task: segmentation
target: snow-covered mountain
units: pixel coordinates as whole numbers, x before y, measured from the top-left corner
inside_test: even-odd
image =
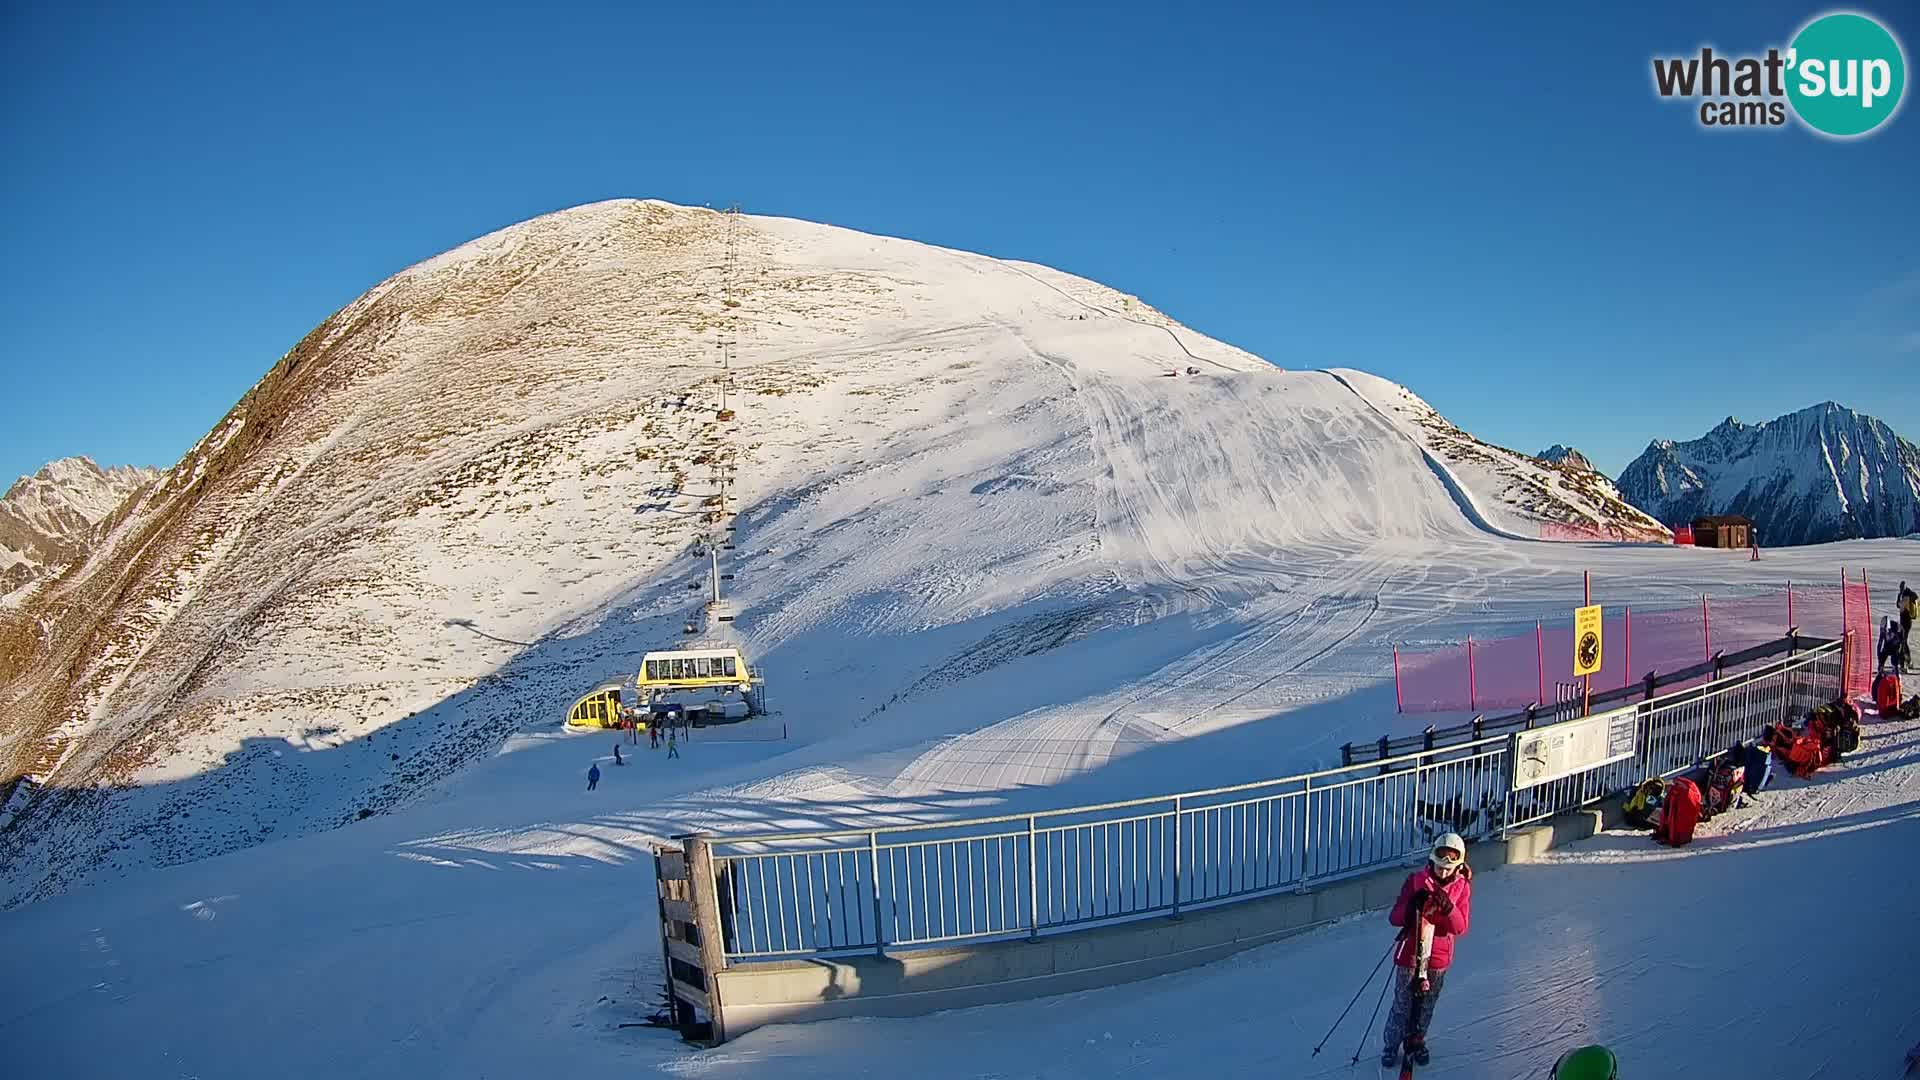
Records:
[[[1476,496],[1477,509],[1490,526],[1514,537],[1561,540],[1600,539],[1666,542],[1671,533],[1655,519],[1630,503],[1607,477],[1571,461],[1550,462],[1479,440],[1456,426],[1406,387],[1363,373],[1345,373],[1356,390],[1429,453],[1439,469]]]
[[[1760,424],[1744,424],[1731,416],[1699,439],[1688,441],[1656,440],[1621,473],[1620,487],[1627,497],[1670,524],[1682,524],[1704,514],[1741,514],[1754,520],[1761,543],[1775,546],[1816,543],[1849,538],[1901,536],[1920,530],[1920,450],[1877,419],[1828,401]]]
[[[1162,620],[1244,617],[1260,679],[1296,700],[1317,691],[1300,672],[1358,635],[1400,633],[1434,615],[1430,604],[1383,609],[1378,591],[1411,560],[1446,550],[1449,564],[1420,575],[1441,596],[1476,551],[1504,566],[1511,539],[1569,522],[1645,524],[1604,485],[1472,440],[1403,388],[1358,372],[1290,372],[1190,330],[1117,290],[1049,269],[800,222],[622,200],[556,213],[496,232],[394,275],[311,331],[172,469],[106,519],[86,559],[0,616],[0,748],[19,784],[0,834],[0,866],[13,900],[46,895],[101,873],[187,860],[354,821],[422,795],[520,730],[552,728],[576,693],[634,670],[642,652],[680,642],[706,563],[690,556],[729,475],[740,541],[729,553],[735,639],[762,670],[795,744],[845,733],[900,701],[925,717],[952,687],[971,722],[1015,716],[1076,671],[1003,688],[979,675],[1090,637]],[[1133,723],[1090,716],[1087,739],[1115,746]],[[1007,758],[965,767],[972,784],[994,784]],[[733,358],[723,418],[721,357]]]
[[[160,470],[137,467],[101,468],[85,456],[65,458],[49,463],[33,475],[21,477],[0,499],[0,604],[30,583],[56,573],[85,550],[96,526],[107,519],[136,488],[159,477]]]
[[[1588,471],[1596,471],[1590,459],[1576,449],[1559,444],[1555,444],[1535,456],[1540,460],[1550,464],[1567,466]]]

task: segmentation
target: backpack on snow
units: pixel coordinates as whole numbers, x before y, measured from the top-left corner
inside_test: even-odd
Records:
[[[1741,789],[1743,782],[1744,765],[1736,762],[1733,756],[1729,754],[1714,762],[1707,769],[1702,810],[1702,819],[1709,819],[1732,808],[1734,797]]]
[[[1649,828],[1657,826],[1666,784],[1663,778],[1655,776],[1642,781],[1628,798],[1623,809],[1625,820],[1635,828]]]
[[[1872,694],[1874,702],[1881,716],[1890,717],[1901,713],[1901,689],[1899,676],[1891,672],[1884,672],[1875,676],[1872,686]]]
[[[1667,784],[1660,826],[1655,833],[1655,839],[1671,846],[1681,846],[1691,841],[1701,811],[1701,795],[1696,783],[1685,777],[1679,777]]]
[[[1770,741],[1774,754],[1787,763],[1794,776],[1802,778],[1809,777],[1828,761],[1823,735],[1825,728],[1818,709],[1810,713],[1806,730],[1801,732],[1784,722],[1777,726]]]
[[[1830,747],[1829,760],[1839,760],[1843,755],[1857,751],[1862,737],[1857,711],[1848,703],[1841,701],[1834,703],[1827,734]]]

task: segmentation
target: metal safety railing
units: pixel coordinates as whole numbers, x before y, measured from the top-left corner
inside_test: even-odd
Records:
[[[1628,758],[1517,792],[1511,790],[1510,734],[1491,737],[1358,765],[1249,784],[1036,813],[887,828],[696,838],[710,847],[721,941],[727,961],[784,958],[1046,934],[1211,906],[1315,885],[1403,863],[1447,830],[1478,841],[1624,791],[1648,775],[1680,773],[1779,720],[1841,695],[1844,643],[1828,641],[1792,657],[1635,705],[1636,751]]]

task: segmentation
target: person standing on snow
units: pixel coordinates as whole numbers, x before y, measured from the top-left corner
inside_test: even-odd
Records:
[[[1382,1067],[1398,1066],[1403,1048],[1417,1066],[1427,1066],[1430,1057],[1424,1039],[1453,957],[1455,939],[1467,933],[1470,924],[1471,872],[1465,861],[1466,846],[1459,835],[1449,831],[1434,845],[1427,865],[1409,874],[1389,915],[1390,924],[1404,929],[1394,953],[1394,998],[1383,1033]],[[1420,929],[1422,922],[1434,927],[1424,981],[1417,978]]]
[[[1893,619],[1889,617],[1884,619],[1879,638],[1876,675],[1883,674],[1889,664],[1893,665],[1898,674],[1900,655],[1901,637]]]
[[[1899,615],[1900,637],[1903,653],[1910,656],[1910,642],[1909,638],[1911,627],[1916,618],[1920,616],[1920,596],[1902,580],[1897,595],[1897,607]]]
[[[613,747],[614,762],[616,766],[623,766],[625,763],[621,753],[620,744],[617,740]]]
[[[596,763],[590,764],[587,789],[590,792],[595,789],[600,778],[600,772]]]

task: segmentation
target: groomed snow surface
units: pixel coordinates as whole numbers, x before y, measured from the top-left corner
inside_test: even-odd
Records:
[[[0,1034],[20,1075],[203,1077],[812,1076],[1103,1076],[1131,1072],[1257,1076],[1343,1076],[1361,1030],[1354,1017],[1318,1060],[1307,1053],[1384,949],[1391,930],[1372,914],[1190,972],[1095,992],[913,1019],[853,1020],[763,1029],[713,1051],[694,1051],[659,1029],[630,1028],[658,999],[658,939],[645,839],[673,826],[662,809],[797,825],[828,818],[961,816],[1195,783],[1234,760],[1284,759],[1283,746],[1307,736],[1284,723],[1244,724],[1146,746],[1049,791],[948,793],[838,803],[815,786],[833,762],[861,759],[817,745],[789,752],[770,723],[699,733],[678,762],[638,747],[626,768],[611,765],[611,736],[530,735],[466,776],[441,800],[348,827],[84,889],[0,915],[0,944],[12,975],[0,991]],[[1748,1077],[1887,1076],[1920,1032],[1911,994],[1920,936],[1905,931],[1920,910],[1920,725],[1872,721],[1860,753],[1806,782],[1784,777],[1755,807],[1705,825],[1692,847],[1669,852],[1637,833],[1617,833],[1478,879],[1474,923],[1437,1014],[1431,1077],[1535,1076],[1566,1047],[1597,1039],[1619,1049],[1632,1077],[1677,1075],[1703,1061],[1739,1061]],[[1903,541],[1773,553],[1777,571],[1842,555],[1886,574]],[[950,776],[1011,753],[991,726],[938,746]],[[1152,650],[1124,640],[1102,652],[1114,664],[1146,664]],[[811,796],[782,801],[750,793],[789,785]],[[600,791],[581,791],[590,759],[602,766]],[[1659,552],[1689,566],[1701,552]]]

